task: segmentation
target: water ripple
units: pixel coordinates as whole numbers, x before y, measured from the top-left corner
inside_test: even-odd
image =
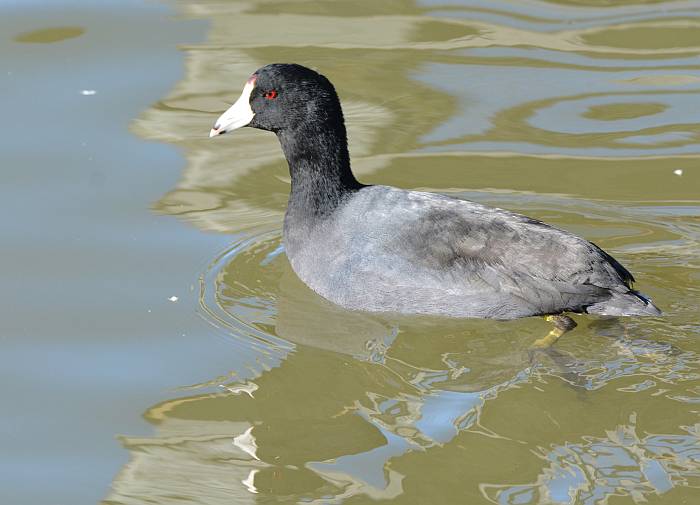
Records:
[[[581,442],[552,446],[548,449],[541,448],[537,452],[544,465],[534,483],[516,485],[482,484],[481,489],[484,496],[493,503],[501,505],[519,505],[552,503],[594,505],[607,502],[613,496],[631,497],[635,502],[646,501],[646,497],[652,494],[662,494],[679,485],[700,487],[700,424],[682,427],[685,434],[676,435],[652,433],[639,437],[634,414],[629,423],[608,431],[605,437],[585,436]]]

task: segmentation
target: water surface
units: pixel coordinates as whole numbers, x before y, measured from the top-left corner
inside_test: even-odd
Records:
[[[364,503],[373,498],[403,503],[598,503],[648,500],[661,503],[692,503],[700,497],[698,346],[699,128],[695,107],[700,89],[700,4],[684,2],[622,5],[542,2],[302,2],[179,5],[188,16],[212,20],[206,43],[187,47],[186,75],[176,89],[135,123],[139,134],[181,146],[188,163],[178,184],[155,203],[155,209],[202,229],[233,235],[233,241],[203,272],[200,285],[202,315],[235,346],[256,351],[246,367],[206,381],[186,399],[165,400],[146,413],[158,428],[154,437],[124,439],[133,459],[115,481],[115,501],[137,488],[172,493],[191,502],[223,502],[234,496],[242,502]],[[353,166],[363,181],[438,191],[523,212],[585,236],[615,254],[638,277],[638,286],[667,311],[665,317],[619,321],[579,317],[579,327],[547,354],[530,358],[527,345],[548,330],[537,318],[506,323],[377,317],[345,312],[320,299],[298,281],[284,256],[280,228],[289,188],[287,169],[273,135],[245,130],[214,142],[204,139],[209,126],[253,70],[272,61],[296,61],[322,70],[336,85],[346,110]]]
[[[157,59],[150,38],[122,37],[124,61],[144,61],[125,73],[98,68],[104,82],[71,82],[76,101],[95,99],[123,119],[113,124],[102,110],[54,143],[66,152],[49,172],[15,172],[15,194],[32,196],[36,202],[11,223],[14,251],[6,264],[24,266],[11,281],[18,295],[11,318],[17,338],[7,365],[17,389],[8,408],[23,423],[14,454],[31,449],[27,467],[49,459],[41,454],[87,454],[72,468],[108,503],[369,503],[376,499],[398,503],[599,504],[636,503],[691,504],[700,501],[700,328],[697,315],[700,310],[700,123],[696,112],[700,89],[700,3],[695,2],[261,1],[171,3],[177,18],[148,18],[152,32],[161,21],[163,56]],[[620,320],[577,316],[578,327],[547,353],[530,356],[529,344],[549,331],[547,323],[537,318],[506,322],[377,316],[345,312],[311,293],[290,270],[280,237],[289,184],[287,168],[274,135],[248,128],[212,141],[208,129],[257,67],[275,61],[293,61],[319,69],[334,82],[344,105],[354,170],[363,182],[430,190],[522,212],[584,236],[609,251],[635,274],[637,285],[665,311],[664,317]],[[86,27],[83,34],[47,45],[17,41],[50,26],[31,22],[13,28],[13,53],[70,44],[74,55],[95,30],[75,16],[51,23],[55,28]],[[75,132],[95,132],[93,158],[75,178],[95,172],[93,186],[70,193],[68,179],[81,151]],[[155,86],[152,68],[160,60],[176,65],[169,78]],[[48,495],[90,499],[75,491],[78,479]],[[27,138],[15,145],[15,167],[36,141]],[[112,124],[118,144],[88,125]],[[134,94],[104,93],[139,78]],[[86,448],[99,446],[105,462],[95,466]],[[32,357],[55,348],[40,364]],[[15,482],[11,498],[24,495]],[[45,398],[30,408],[27,397]],[[28,230],[45,230],[32,240]],[[68,79],[66,68],[52,74]]]

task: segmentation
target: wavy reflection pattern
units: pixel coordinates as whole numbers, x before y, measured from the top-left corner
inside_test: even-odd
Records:
[[[570,443],[553,447],[548,451],[540,450],[538,456],[544,460],[546,466],[533,484],[517,485],[481,485],[482,491],[489,500],[500,505],[555,503],[593,505],[606,502],[612,496],[625,496],[633,498],[635,502],[646,501],[645,495],[665,493],[677,485],[700,487],[700,424],[683,428],[685,435],[650,434],[640,438],[632,417],[631,424],[619,426],[614,430],[607,431],[606,437],[584,437],[583,443]]]
[[[496,1],[462,0],[244,1],[229,3],[213,1],[178,2],[184,15],[212,23],[207,43],[186,47],[186,74],[168,96],[148,110],[133,127],[141,135],[181,146],[188,162],[180,181],[153,206],[209,232],[232,234],[234,243],[213,260],[201,277],[200,312],[234,345],[257,351],[245,370],[235,370],[192,387],[192,396],[164,401],[145,412],[156,433],[150,438],[123,437],[132,459],[116,477],[107,503],[336,503],[386,499],[401,503],[601,503],[621,495],[639,502],[657,495],[689,500],[699,484],[697,405],[699,399],[700,217],[698,156],[700,152],[700,122],[695,112],[700,90],[700,5],[696,2]],[[550,353],[530,362],[526,350],[546,327],[533,319],[508,323],[421,321],[347,313],[320,299],[297,280],[284,257],[279,229],[289,189],[288,174],[275,137],[245,129],[214,144],[206,138],[210,125],[254,68],[280,59],[320,67],[336,84],[345,108],[354,169],[363,180],[441,191],[530,214],[594,240],[628,265],[667,314],[665,318],[619,322],[580,318],[579,327]],[[631,420],[617,428],[621,411]]]

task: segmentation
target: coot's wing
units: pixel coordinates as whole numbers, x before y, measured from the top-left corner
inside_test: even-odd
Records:
[[[628,292],[633,276],[614,259],[595,245],[574,235],[525,216],[473,203],[425,193],[409,192],[408,197],[411,204],[401,210],[394,237],[388,246],[422,269],[443,277],[448,282],[463,284],[463,289],[485,292],[498,293],[519,299],[535,313],[546,313],[566,310],[581,311],[587,306],[609,299],[612,292]]]

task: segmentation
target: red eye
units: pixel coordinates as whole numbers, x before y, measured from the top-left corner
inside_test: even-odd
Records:
[[[266,92],[265,92],[263,96],[267,99],[271,100],[276,98],[277,96],[277,91],[273,89]]]

